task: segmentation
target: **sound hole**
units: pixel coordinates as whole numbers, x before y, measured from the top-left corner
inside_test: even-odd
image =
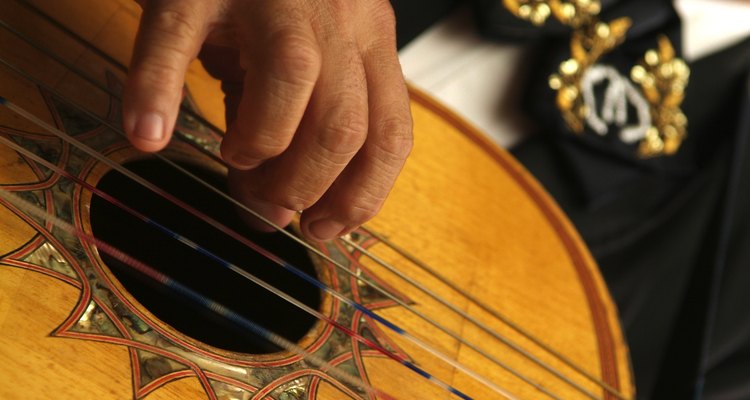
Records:
[[[91,207],[91,223],[94,234],[98,237],[209,298],[226,306],[265,328],[297,343],[313,326],[316,319],[296,307],[230,271],[214,260],[180,243],[97,196],[93,196]],[[100,189],[161,224],[190,239],[224,259],[248,271],[313,308],[319,310],[321,301],[320,292],[274,263],[139,185],[113,171],[105,175],[98,185]],[[225,350],[258,354],[279,351],[277,347],[175,293],[132,271],[118,260],[100,252],[104,261],[128,291],[158,318],[190,337]],[[315,270],[304,250],[280,233],[256,233],[241,223],[235,207],[162,162],[145,160],[126,163],[127,168],[253,241],[314,276]],[[201,178],[223,189],[224,179],[203,169],[188,165],[183,165]]]

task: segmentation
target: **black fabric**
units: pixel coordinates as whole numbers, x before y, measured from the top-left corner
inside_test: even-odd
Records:
[[[547,38],[553,36],[568,36],[571,31],[553,18],[549,18],[543,26],[539,27],[533,25],[516,17],[505,9],[503,1],[491,0],[473,0],[478,29],[487,39],[502,41],[527,41],[531,39]],[[671,17],[672,9],[669,0],[601,0],[602,10],[600,14],[601,20],[608,21],[625,16],[631,18],[634,24],[628,33],[634,36],[640,36],[645,32],[651,32],[654,28],[663,26],[663,20]]]
[[[529,117],[536,121],[540,132],[513,150],[514,155],[540,180],[575,224],[594,255],[618,305],[625,334],[630,345],[638,399],[750,399],[750,170],[748,128],[741,118],[750,119],[750,87],[750,39],[691,63],[691,76],[682,108],[688,119],[688,135],[677,155],[643,160],[637,156],[634,145],[627,145],[609,135],[604,137],[588,132],[581,136],[571,133],[563,122],[546,80],[569,56],[570,29],[553,21],[540,28],[513,17],[498,0],[474,0],[478,30],[490,40],[526,42],[537,50],[529,68],[523,105]],[[658,35],[667,35],[680,55],[681,23],[670,1],[661,0],[603,0],[602,21],[627,15],[633,22],[624,44],[600,61],[617,69],[624,77],[647,49],[655,48]],[[424,17],[416,30],[406,28],[409,18],[398,18],[402,30],[412,32],[424,29]]]
[[[717,123],[713,133],[726,134],[713,156],[688,176],[671,177],[660,172],[643,172],[623,187],[616,189],[602,201],[591,203],[575,183],[580,170],[570,168],[560,148],[575,146],[552,135],[538,135],[515,149],[514,153],[544,185],[570,217],[588,244],[601,269],[620,310],[621,319],[630,347],[639,398],[693,398],[699,368],[711,274],[716,267],[718,247],[717,239],[721,230],[731,229],[730,255],[722,281],[720,304],[708,360],[709,365],[704,399],[750,398],[750,318],[747,308],[750,303],[750,245],[750,236],[747,228],[750,199],[750,173],[746,164],[739,179],[741,184],[731,228],[722,223],[726,200],[727,178],[735,136],[740,133],[736,122],[741,114],[750,112],[737,107],[743,85],[740,80],[735,87],[735,94],[726,100],[728,119]],[[596,151],[583,147],[581,159],[589,159],[589,173],[609,174],[611,164],[622,164],[620,160],[587,154]],[[721,393],[735,393],[726,398]]]
[[[529,85],[528,111],[539,121],[557,120],[557,125],[545,125],[544,132],[518,147],[514,152],[557,200],[581,233],[598,262],[620,310],[622,323],[630,346],[639,399],[671,398],[740,399],[750,398],[750,288],[750,236],[746,230],[750,209],[750,171],[729,170],[739,135],[748,133],[739,131],[740,116],[750,114],[750,109],[740,109],[741,99],[747,95],[746,81],[750,67],[750,39],[731,48],[690,64],[692,73],[683,109],[689,120],[688,136],[677,156],[645,160],[638,159],[634,151],[621,143],[610,143],[590,134],[580,137],[567,132],[549,96],[538,94],[543,90],[537,81]],[[729,259],[725,264],[716,319],[709,339],[705,335],[712,278],[720,263],[718,238],[723,230],[732,230],[728,245]],[[722,219],[726,212],[729,174],[739,174],[740,189],[730,225]],[[707,363],[705,390],[700,381],[700,366]],[[711,345],[707,356],[701,353],[701,344],[710,339]],[[544,80],[541,72],[535,79]]]
[[[391,0],[397,20],[397,44],[400,50],[417,36],[447,14],[457,6],[463,0]]]

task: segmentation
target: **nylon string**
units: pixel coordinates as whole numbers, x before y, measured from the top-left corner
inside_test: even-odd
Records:
[[[478,321],[464,312],[463,310],[459,310],[454,306],[430,291],[430,290],[417,282],[412,280],[400,273],[396,272],[400,277],[418,289],[426,293],[451,309],[455,312],[457,312],[487,332],[491,334],[501,341],[515,350],[520,352],[525,356],[532,359],[532,361],[540,365],[568,383],[578,388],[579,390],[583,388],[574,383],[557,371],[542,362],[526,351],[494,332]],[[471,301],[476,303],[486,310],[491,312],[494,316],[521,333],[525,336],[532,339],[536,344],[541,345],[543,349],[549,352],[564,362],[589,379],[594,381],[608,391],[616,395],[617,397],[624,398],[621,394],[598,379],[593,377],[582,369],[562,356],[557,352],[547,347],[542,343],[529,335],[521,329],[513,324],[505,318],[501,316],[495,311],[483,304],[472,296],[459,288],[452,286],[452,289],[457,291],[466,297]],[[381,236],[365,229],[369,233],[373,233],[373,236],[377,238],[387,246],[394,249],[405,258],[409,261],[421,267],[424,265],[412,256],[403,253],[402,250],[396,247]],[[377,263],[387,267],[389,270],[396,271],[393,267],[385,263],[370,252],[345,237],[343,241],[347,244],[356,248],[368,257],[372,258]],[[220,133],[220,130],[203,120],[202,123],[206,123],[210,129]],[[88,48],[95,49],[101,55],[106,54],[86,42]],[[314,252],[319,253],[316,248],[311,248],[305,242],[300,242]],[[526,381],[544,392],[544,388],[537,384]],[[442,280],[443,278],[436,274],[433,270],[429,269],[428,272]],[[94,81],[77,71],[75,72],[87,79],[90,83],[94,83]],[[167,159],[163,160],[180,169],[182,168]],[[234,201],[237,205],[246,209],[246,211],[253,212],[240,203]],[[325,255],[323,254],[317,254],[320,256],[328,259],[327,261],[337,264]],[[379,287],[370,282],[364,281],[378,290]],[[598,398],[589,392],[585,392],[589,397]],[[110,92],[98,84],[98,83],[94,84],[101,89]],[[476,350],[478,349],[469,343],[464,343]],[[195,114],[192,115],[199,119],[203,119]],[[118,129],[110,126],[111,129],[118,131]],[[495,357],[490,357],[491,361],[495,361],[497,363],[498,360],[491,360]],[[290,235],[292,235],[282,229],[281,231]],[[221,196],[227,196],[222,191]],[[405,307],[410,308],[405,304],[401,304]],[[120,66],[124,71],[125,69],[121,65]],[[546,393],[552,397],[555,397],[548,393]],[[210,187],[212,185],[204,184]],[[280,229],[279,227],[274,226],[275,228]],[[57,62],[61,62],[58,58]],[[347,268],[346,272],[350,272]],[[78,41],[83,40],[79,38]],[[392,299],[397,301],[399,299]],[[15,34],[19,35],[16,31]],[[99,120],[98,116],[95,117]],[[28,43],[32,43],[27,40]],[[46,53],[51,54],[47,51]]]
[[[381,235],[362,226],[363,230],[402,256],[408,261],[422,269],[502,322],[586,378],[620,399],[625,399],[624,395],[587,371],[516,324],[509,319],[474,296],[454,284],[442,276],[434,269],[419,260]],[[401,273],[394,267],[385,263],[370,251],[344,237],[339,240],[357,249],[363,254],[407,282],[468,320],[484,331],[502,342],[565,382],[580,389],[577,384],[524,349],[500,335],[464,311],[452,305],[434,292]],[[128,69],[116,60],[31,4],[21,1],[24,5],[111,64],[126,73]],[[88,76],[53,53],[34,42],[0,20],[0,25],[14,34],[36,49],[48,55],[90,83],[114,98],[119,99],[118,95]],[[277,226],[209,184],[203,185],[277,230],[282,230]],[[212,131],[223,136],[224,132],[191,109],[181,105],[181,110],[197,120]],[[187,138],[177,128],[175,131],[185,142],[224,165],[222,160]],[[187,170],[165,158],[163,160],[200,183],[203,182]],[[489,356],[472,345],[468,345],[495,363],[500,364],[495,357]],[[294,240],[307,247],[306,243],[287,235]],[[317,254],[324,259],[328,258],[323,254]],[[307,249],[317,253],[315,248]]]
[[[477,352],[523,381],[553,398],[560,398],[550,393],[543,385],[537,383],[498,359],[489,355],[467,340],[426,315],[371,281],[356,273],[296,236],[282,229],[237,201],[160,154],[155,156],[192,178],[198,183],[213,191],[272,226],[280,232],[299,243],[309,250],[335,266],[343,272],[366,284],[414,314]],[[322,290],[327,290],[325,285],[257,245],[199,211],[167,193],[149,182],[144,180],[125,168],[101,155],[59,130],[49,125],[22,109],[13,104],[13,111],[36,123],[51,133],[70,143],[150,190],[247,246]],[[407,332],[338,293],[334,293],[336,297],[361,310],[388,327],[388,328],[498,393],[506,391],[479,374]],[[62,100],[64,98],[58,92],[20,70],[0,57],[0,63],[46,90]],[[65,100],[72,106],[78,109],[105,126],[123,136],[121,129],[116,127],[75,103]],[[562,374],[556,374],[592,399],[598,399],[598,397]]]

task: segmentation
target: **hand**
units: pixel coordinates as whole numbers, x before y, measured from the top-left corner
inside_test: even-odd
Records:
[[[408,96],[397,56],[394,19],[389,0],[144,0],[142,17],[125,92],[124,105],[124,128],[134,146],[145,151],[158,151],[167,145],[175,124],[188,64],[199,55],[208,71],[221,80],[226,97],[228,131],[221,146],[222,156],[230,166],[229,179],[234,196],[278,225],[287,226],[296,211],[302,211],[301,228],[305,237],[324,241],[344,234],[373,217],[382,205],[404,163],[413,143]]]

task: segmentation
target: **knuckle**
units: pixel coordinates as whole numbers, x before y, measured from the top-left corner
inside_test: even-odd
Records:
[[[361,201],[351,205],[343,209],[343,217],[348,226],[353,226],[361,225],[375,217],[380,209],[382,201]]]
[[[257,135],[251,135],[244,145],[246,147],[244,152],[256,159],[263,160],[269,159],[281,155],[288,147],[290,142],[284,138],[271,134],[259,134]]]
[[[379,181],[375,182],[369,182],[365,185],[360,187],[356,190],[338,198],[333,204],[333,210],[335,210],[337,219],[349,226],[358,226],[368,221],[376,216],[380,210],[390,189],[390,185],[384,181]]]
[[[413,122],[409,113],[405,116],[393,116],[385,118],[377,123],[377,140],[373,143],[378,158],[389,164],[401,165],[411,152],[413,145]]]
[[[395,13],[389,1],[376,1],[368,11],[367,24],[360,29],[358,37],[363,53],[380,52],[387,50],[394,53],[396,52],[397,36],[396,22]]]
[[[385,37],[394,38],[396,37],[396,22],[395,13],[389,1],[380,1],[375,4],[370,16],[370,22],[373,28],[377,32]]]
[[[355,2],[348,0],[328,0],[327,5],[329,10],[336,19],[341,23],[350,23],[353,15],[355,15],[355,7],[357,6],[357,2]]]
[[[182,78],[183,72],[179,66],[169,61],[170,58],[167,52],[162,52],[160,57],[152,56],[146,57],[138,65],[133,68],[137,70],[136,78],[143,85],[153,90],[157,90],[161,88],[167,89],[171,91],[183,86]]]
[[[359,150],[364,142],[367,135],[367,115],[363,112],[356,109],[350,109],[342,112],[334,112],[333,117],[329,119],[326,125],[315,138],[317,147],[321,149],[330,156],[351,156]]]
[[[294,84],[309,84],[314,82],[320,68],[321,58],[317,44],[307,35],[295,29],[285,29],[274,34],[271,40],[270,47],[273,52],[271,57],[272,67],[270,71],[274,73],[277,79],[283,81]]]
[[[196,56],[199,48],[202,26],[201,17],[188,7],[157,8],[144,13],[144,23],[141,28],[133,60],[132,70],[142,84],[147,85],[154,91],[161,87],[166,87],[170,90],[182,86],[182,81],[188,62]]]
[[[221,146],[222,155],[240,155],[247,159],[260,163],[272,158],[280,155],[286,151],[291,142],[291,138],[266,129],[257,130],[245,128],[251,124],[243,122],[242,115],[240,115],[233,129],[228,133]]]
[[[186,39],[192,39],[200,36],[202,30],[200,21],[201,19],[197,12],[189,7],[174,7],[155,10],[153,13],[149,14],[150,26],[160,34],[169,36],[173,39],[180,39],[176,41],[183,44],[189,41]]]

